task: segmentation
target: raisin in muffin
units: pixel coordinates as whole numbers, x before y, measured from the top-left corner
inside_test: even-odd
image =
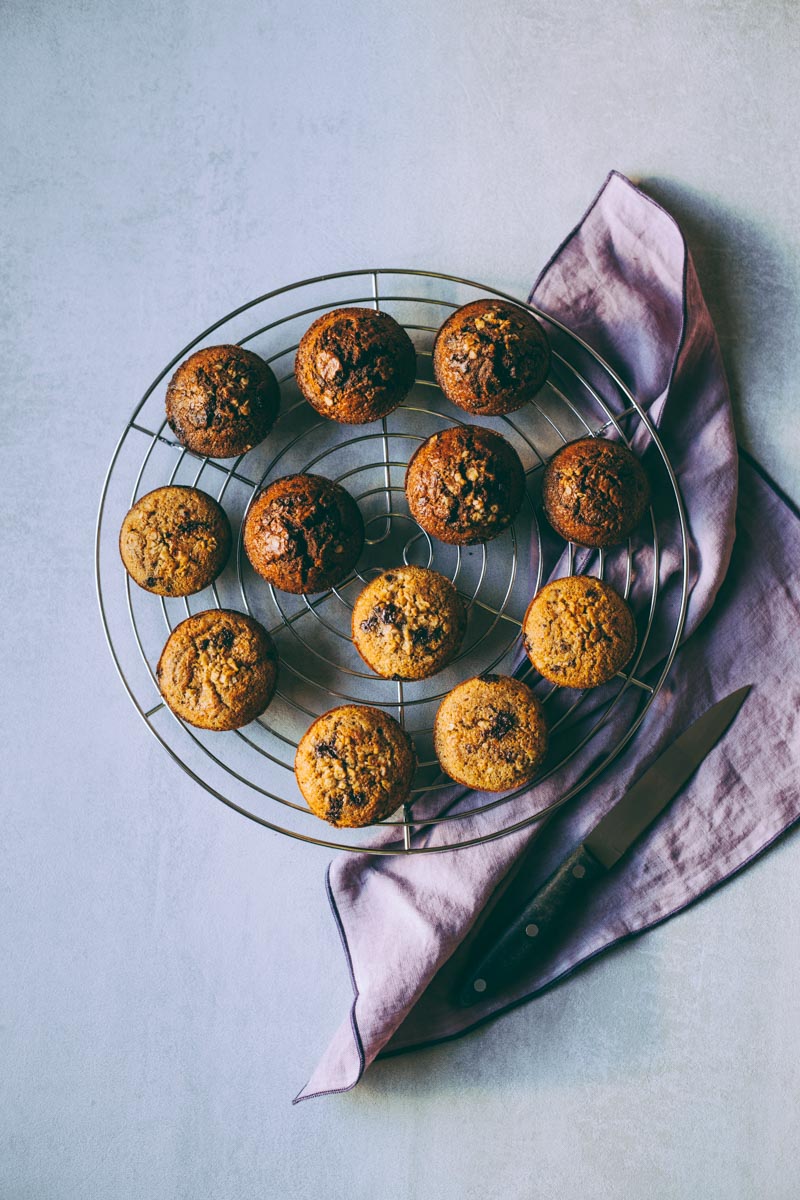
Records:
[[[216,731],[236,729],[247,724],[264,711],[272,699],[277,681],[278,659],[273,642],[266,630],[254,619],[239,612],[215,609],[198,613],[181,622],[172,632],[161,654],[157,668],[158,686],[165,701],[174,713],[193,726]]]
[[[525,476],[521,461],[513,448],[501,435],[480,426],[453,426],[431,436],[417,448],[408,465],[405,482],[406,497],[412,516],[427,533],[441,541],[454,544],[473,544],[490,540],[505,530],[517,515],[525,495]]]
[[[119,545],[122,561],[130,577],[145,590],[164,596],[184,596],[198,592],[210,584],[222,571],[228,559],[231,545],[231,530],[225,511],[213,498],[196,488],[172,485],[154,490],[139,499],[128,512],[121,527]]]
[[[442,769],[457,782],[480,791],[504,791],[521,785],[533,778],[546,753],[547,745],[547,729],[542,706],[533,692],[525,683],[507,676],[487,675],[467,680],[451,691],[442,701],[437,712],[434,729],[435,750]]]
[[[407,799],[416,763],[412,741],[393,717],[371,706],[346,705],[336,708],[319,717],[308,729],[298,745],[295,761],[295,774],[300,790],[313,814],[336,826],[354,827],[367,825],[385,818]]]
[[[608,681],[629,661],[636,647],[636,628],[632,613],[628,605],[610,585],[593,577],[577,575],[554,580],[541,589],[530,603],[523,622],[523,644],[530,660],[541,675],[557,685],[573,688],[590,688]]]
[[[402,566],[385,572],[374,579],[360,593],[354,606],[352,620],[352,636],[355,645],[365,662],[382,677],[406,680],[424,679],[442,669],[456,653],[461,643],[465,627],[465,612],[455,587],[450,580],[433,570],[416,566]]]
[[[236,345],[223,345],[198,350],[178,367],[168,386],[166,397],[166,408],[168,424],[181,444],[199,455],[224,458],[241,455],[262,441],[274,425],[280,406],[279,385],[270,367],[257,355]]]
[[[373,309],[343,308],[323,314],[309,327],[300,342],[295,361],[295,376],[301,392],[308,402],[323,416],[347,424],[364,424],[385,416],[399,405],[413,385],[416,372],[416,357],[413,343],[403,328],[388,314]]]
[[[649,502],[650,492],[648,481],[640,462],[625,446],[601,438],[583,437],[567,444],[552,457],[544,471],[542,496],[544,511],[552,527],[565,539],[592,548],[606,547],[625,540],[639,522]]]
[[[256,497],[247,514],[244,525],[244,549],[255,570],[265,579],[281,590],[293,593],[318,592],[341,583],[354,566],[361,552],[364,540],[364,526],[358,505],[345,489],[324,477],[310,474],[299,474],[281,478],[273,482]]]
[[[498,415],[518,410],[539,391],[547,378],[550,362],[550,351],[548,339],[541,325],[529,312],[506,300],[481,299],[457,309],[440,328],[434,345],[433,360],[435,378],[447,399],[474,415]]]

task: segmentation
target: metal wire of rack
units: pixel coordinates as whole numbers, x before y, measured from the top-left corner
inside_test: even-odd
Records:
[[[687,522],[677,478],[656,429],[635,396],[607,363],[564,324],[496,288],[450,275],[418,270],[376,268],[320,276],[276,289],[230,312],[193,339],[159,373],[132,414],[115,448],[102,489],[96,529],[95,559],[97,592],[106,639],[122,682],[146,726],[184,771],[214,797],[261,826],[322,847],[384,854],[420,854],[462,848],[508,834],[541,820],[576,794],[609,765],[633,737],[668,674],[682,634],[688,601],[689,557]],[[465,418],[443,398],[431,374],[433,336],[447,313],[481,294],[510,300],[538,316],[554,336],[553,366],[546,387],[524,410],[483,423],[502,432],[521,454],[529,482],[522,512],[508,531],[488,544],[462,548],[435,543],[412,519],[406,504],[402,477],[412,452],[429,434]],[[533,784],[558,775],[586,749],[627,695],[639,696],[620,735],[554,800],[486,833],[417,845],[413,834],[423,827],[457,828],[529,791],[531,784],[501,796],[478,794],[454,808],[450,800],[455,785],[441,776],[432,747],[432,723],[438,702],[459,680],[492,670],[514,674],[536,685],[564,748]],[[656,680],[648,684],[637,677],[660,607],[661,538],[652,508],[637,542],[581,560],[575,546],[557,547],[548,562],[549,538],[539,521],[535,499],[538,475],[555,448],[574,437],[610,432],[626,443],[651,444],[664,474],[679,563],[680,594]],[[420,764],[411,794],[400,813],[365,831],[324,829],[302,800],[292,774],[294,750],[306,727],[322,712],[339,703],[368,703],[393,712],[415,740]],[[276,697],[260,719],[240,731],[207,734],[183,723],[163,704],[155,682],[155,664],[168,634],[186,615],[212,606],[241,608],[263,622],[278,644],[282,667]],[[350,578],[322,595],[293,597],[277,591],[254,574],[243,552],[241,524],[249,506],[267,479],[298,471],[315,471],[341,482],[358,500],[367,529],[365,551]],[[392,312],[416,342],[418,369],[416,385],[401,407],[373,426],[343,427],[319,417],[300,396],[293,379],[293,357],[304,328],[323,310],[365,303]],[[571,573],[577,568],[611,579],[634,607],[640,634],[636,656],[586,719],[584,694],[553,688],[537,678],[518,648],[521,619],[528,601],[550,573]],[[400,562],[432,566],[453,579],[468,609],[467,635],[458,658],[432,679],[409,683],[379,679],[366,669],[351,645],[350,616],[357,591],[377,572]],[[224,341],[250,346],[273,366],[282,388],[282,414],[266,441],[241,458],[223,462],[196,456],[177,443],[165,421],[161,385],[177,363],[199,346]],[[171,600],[145,593],[132,584],[118,560],[117,537],[125,512],[140,495],[166,483],[189,483],[217,496],[240,535],[229,566],[210,588],[194,596]],[[287,313],[286,303],[296,292],[304,303]],[[251,329],[253,313],[268,318]]]

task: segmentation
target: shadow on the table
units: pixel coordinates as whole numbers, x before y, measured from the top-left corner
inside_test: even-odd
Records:
[[[641,187],[679,221],[693,258],[705,299],[716,327],[728,378],[740,442],[749,443],[744,387],[746,380],[753,377],[756,360],[782,358],[787,344],[793,340],[799,277],[791,255],[769,231],[746,215],[677,180],[656,176],[640,179]]]
[[[441,1044],[375,1061],[351,1096],[368,1102],[390,1095],[443,1095],[517,1086],[530,1088],[547,1083],[580,1084],[648,1076],[652,1068],[653,1052],[664,1040],[661,1020],[664,980],[652,948],[643,937],[609,950],[542,995],[460,1037]]]

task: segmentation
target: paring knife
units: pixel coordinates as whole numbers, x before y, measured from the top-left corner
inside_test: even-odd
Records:
[[[737,715],[750,689],[747,685],[713,705],[673,742],[600,821],[587,837],[544,883],[520,915],[478,964],[471,967],[457,995],[461,1006],[468,1006],[506,986],[552,942],[567,915],[579,905],[595,880],[612,868],[682,788]]]

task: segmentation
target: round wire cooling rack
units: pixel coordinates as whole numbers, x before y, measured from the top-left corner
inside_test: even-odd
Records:
[[[268,829],[328,848],[387,854],[420,854],[462,848],[509,834],[545,818],[603,771],[633,737],[667,676],[682,635],[688,599],[688,532],[681,492],[666,451],[645,410],[618,375],[588,344],[552,317],[488,285],[429,271],[378,268],[315,277],[280,288],[237,308],[199,334],[160,371],[129,419],[112,456],[102,491],[97,522],[95,559],[98,600],[109,649],[128,694],[153,735],[190,777],[223,803]],[[505,533],[483,545],[459,548],[434,541],[412,520],[402,484],[412,451],[431,433],[464,420],[465,414],[445,400],[432,376],[432,339],[449,312],[480,295],[507,299],[534,313],[546,325],[553,347],[551,375],[542,391],[518,413],[481,422],[503,434],[517,448],[529,484],[521,513]],[[453,784],[440,773],[432,745],[433,718],[440,699],[461,680],[488,671],[515,673],[532,684],[547,707],[555,749],[537,780],[565,778],[556,800],[466,837],[470,822],[530,790],[531,785],[503,795],[474,793],[453,806]],[[308,726],[321,712],[341,703],[369,703],[395,714],[415,741],[419,764],[409,800],[396,815],[365,830],[330,829],[308,810],[293,779],[294,749]],[[186,616],[213,606],[240,609],[260,619],[276,641],[281,662],[277,695],[262,717],[241,730],[213,734],[185,725],[163,704],[155,680],[155,666],[168,634]],[[335,589],[309,597],[278,592],[254,573],[243,551],[241,521],[266,480],[301,471],[313,471],[341,482],[358,501],[366,526],[366,547],[352,575]],[[299,396],[292,367],[300,336],[320,311],[365,304],[390,312],[416,342],[417,382],[401,407],[369,426],[342,426],[321,417]],[[663,475],[658,523],[652,509],[632,541],[612,551],[586,552],[559,542],[539,520],[537,498],[542,466],[557,448],[573,437],[612,435],[648,454],[649,469]],[[547,577],[577,570],[611,580],[633,606],[639,635],[636,657],[613,682],[588,694],[554,688],[538,678],[520,650],[520,626],[528,601]],[[426,681],[402,682],[380,679],[366,669],[350,641],[351,611],[359,589],[377,572],[402,562],[434,567],[453,580],[468,609],[467,633],[460,654],[445,670]],[[196,456],[176,442],[165,420],[163,384],[175,365],[197,347],[223,342],[247,345],[271,364],[282,387],[281,416],[266,440],[241,458],[221,461]],[[227,568],[211,587],[193,596],[173,599],[154,596],[132,585],[119,560],[118,535],[124,515],[139,496],[169,482],[201,487],[223,503],[239,540]],[[667,606],[660,577],[665,526],[680,597]],[[649,684],[637,676],[656,626],[659,631],[658,676]],[[599,731],[609,728],[616,713],[612,743],[594,752]],[[414,838],[416,831],[438,826],[436,841]]]

